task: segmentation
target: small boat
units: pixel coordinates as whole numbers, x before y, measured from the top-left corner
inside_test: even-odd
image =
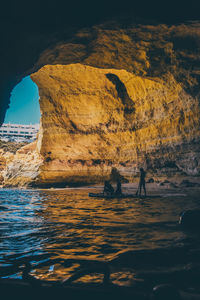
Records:
[[[112,195],[108,196],[109,195],[105,195],[102,193],[88,193],[88,196],[91,197],[95,198],[112,199],[116,199],[133,198],[145,199],[154,198],[158,198],[163,196],[159,195],[150,195],[146,196],[142,195],[141,196],[134,194],[128,194],[114,195],[116,194]]]

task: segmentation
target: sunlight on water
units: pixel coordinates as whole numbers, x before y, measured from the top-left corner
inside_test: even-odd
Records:
[[[36,267],[34,273],[37,277],[50,280],[62,279],[73,273],[80,265],[80,260],[111,260],[121,251],[140,249],[149,249],[179,244],[181,240],[185,238],[185,234],[179,229],[177,222],[180,214],[183,210],[197,207],[197,200],[190,200],[186,197],[179,196],[172,198],[172,196],[152,199],[114,199],[110,200],[89,198],[88,193],[92,189],[38,190],[18,190],[0,189],[0,196],[0,239],[1,243],[0,252],[0,262],[4,267],[29,261]],[[102,279],[102,275],[94,275],[97,281]],[[88,281],[91,276],[86,275],[82,280]],[[63,263],[67,259],[71,259],[70,264]]]

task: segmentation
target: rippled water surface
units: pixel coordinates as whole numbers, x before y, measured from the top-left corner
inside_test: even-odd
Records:
[[[83,188],[81,189],[45,190],[26,190],[0,189],[0,259],[1,265],[6,266],[24,259],[36,264],[43,261],[56,258],[63,259],[99,259],[103,260],[112,259],[118,252],[123,250],[146,249],[169,246],[180,243],[181,240],[185,238],[185,234],[181,231],[177,223],[180,214],[183,210],[199,207],[198,197],[190,197],[180,193],[176,195],[170,194],[165,197],[140,199],[115,199],[109,200],[89,198],[87,194],[95,189]],[[40,270],[40,276],[43,278],[57,279],[65,277],[65,269],[55,265],[46,267]],[[71,271],[77,266],[73,265]]]

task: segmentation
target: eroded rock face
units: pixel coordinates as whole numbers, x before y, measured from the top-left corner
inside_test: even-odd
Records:
[[[46,65],[37,72],[30,76],[39,87],[41,114],[42,112],[41,124],[42,130],[39,137],[39,150],[44,160],[40,167],[36,180],[36,184],[71,183],[92,183],[100,181],[109,176],[112,167],[116,167],[120,173],[130,180],[138,166],[144,165],[149,171],[157,172],[161,170],[165,172],[184,172],[191,175],[198,175],[200,171],[199,158],[199,108],[198,99],[188,94],[169,72],[165,76],[165,80],[160,78],[143,78],[125,70],[107,69],[96,68],[80,64],[65,65]]]
[[[4,156],[4,152],[1,148],[0,150],[0,185],[3,184],[4,178],[2,174],[3,170],[4,171],[6,167],[6,160]]]
[[[199,93],[199,84],[200,74],[199,70],[200,60],[200,23],[197,21],[177,24],[177,17],[180,13],[176,14],[176,24],[161,24],[155,21],[147,23],[145,20],[137,22],[130,11],[130,15],[111,18],[109,22],[102,21],[101,24],[91,24],[86,28],[81,27],[75,28],[65,27],[63,21],[68,21],[68,18],[58,18],[62,22],[58,30],[58,20],[51,18],[51,26],[47,26],[43,15],[39,23],[28,22],[36,29],[37,28],[36,32],[28,31],[27,24],[17,29],[15,18],[5,18],[9,22],[9,26],[2,25],[3,30],[10,29],[15,32],[2,35],[2,49],[0,59],[2,67],[0,71],[0,97],[1,101],[0,122],[3,122],[5,111],[8,107],[10,92],[19,81],[25,76],[35,72],[43,66],[49,64],[61,64],[65,65],[75,63],[80,63],[100,68],[107,68],[124,69],[137,75],[142,76],[152,76],[163,77],[168,71],[171,72],[178,82],[183,83],[184,88],[193,94]],[[45,31],[41,31],[41,20],[49,30]],[[50,5],[45,6],[46,17],[49,16],[46,9]],[[161,14],[156,14],[159,20],[163,11],[163,7]],[[18,19],[21,25],[22,18],[20,16]],[[13,20],[15,24],[11,27],[10,23]],[[54,28],[52,21],[56,23]],[[152,2],[149,3],[152,9]],[[141,9],[143,12],[148,10]],[[32,11],[29,10],[28,16]],[[172,17],[171,11],[169,16]],[[81,11],[81,16],[84,16]]]
[[[32,143],[27,145],[19,149],[15,154],[8,152],[1,153],[5,163],[4,167],[1,172],[2,183],[4,187],[17,186],[33,186],[36,179],[39,173],[39,166],[42,164],[43,160],[37,149],[36,141]]]
[[[159,178],[162,174],[170,176],[179,173],[194,175],[199,175],[199,131],[200,27],[200,22],[190,22],[183,24],[136,23],[133,19],[129,18],[115,18],[111,21],[84,28],[75,29],[67,31],[64,27],[60,28],[59,34],[43,33],[39,36],[22,36],[20,43],[17,37],[17,43],[26,55],[26,60],[22,54],[19,59],[20,50],[15,51],[16,58],[11,61],[6,49],[6,54],[12,67],[9,71],[7,60],[2,56],[3,66],[3,77],[6,84],[2,86],[1,91],[6,90],[6,96],[10,88],[24,76],[34,73],[32,77],[38,85],[40,89],[42,115],[42,125],[38,145],[39,153],[43,155],[44,163],[38,167],[33,181],[37,184],[45,184],[83,182],[95,182],[102,179],[108,175],[112,167],[117,167],[129,180],[138,167],[142,165]],[[4,113],[3,108],[0,112],[0,121]],[[11,72],[13,83],[8,80]],[[8,81],[12,85],[7,87]],[[2,99],[7,100],[4,94]]]

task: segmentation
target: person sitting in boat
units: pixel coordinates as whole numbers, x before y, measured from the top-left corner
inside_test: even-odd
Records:
[[[121,186],[121,182],[119,178],[117,180],[117,187],[115,193],[116,196],[121,196],[122,194]]]
[[[114,193],[114,189],[110,183],[109,181],[105,181],[104,183],[104,187],[103,194],[106,196],[112,196]]]

